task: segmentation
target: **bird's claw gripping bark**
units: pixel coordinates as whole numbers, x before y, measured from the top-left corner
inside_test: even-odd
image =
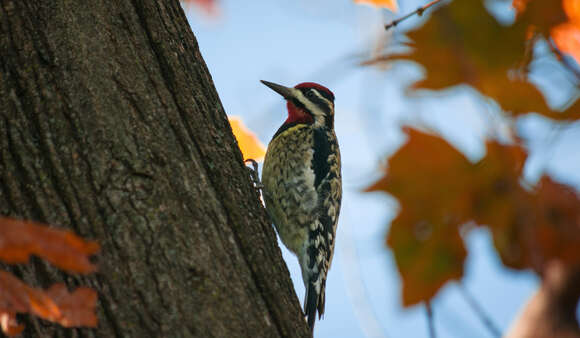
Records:
[[[254,184],[255,189],[259,192],[264,188],[264,186],[261,182],[259,177],[258,168],[258,163],[253,159],[247,159],[243,162],[247,163],[250,162],[252,166],[251,168],[247,167],[250,173],[250,175]]]

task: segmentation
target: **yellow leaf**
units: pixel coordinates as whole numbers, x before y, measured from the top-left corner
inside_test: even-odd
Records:
[[[392,11],[393,12],[397,12],[398,10],[397,0],[354,0],[355,3],[363,3],[368,4],[373,6],[386,8]]]
[[[266,151],[265,147],[259,140],[254,133],[249,130],[243,123],[241,118],[237,116],[229,116],[228,118],[234,135],[238,141],[238,145],[243,155],[244,159],[253,159],[257,161],[263,160]]]

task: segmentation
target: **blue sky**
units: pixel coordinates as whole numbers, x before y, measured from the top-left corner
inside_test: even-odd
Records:
[[[325,317],[316,324],[315,337],[428,337],[425,310],[422,306],[402,308],[400,298],[400,280],[391,254],[383,244],[389,222],[397,213],[397,201],[383,194],[364,194],[360,191],[380,176],[379,166],[405,141],[399,127],[404,124],[427,127],[438,131],[472,161],[484,156],[484,141],[487,134],[505,134],[505,124],[499,117],[491,127],[482,110],[489,109],[472,89],[462,88],[427,98],[409,98],[404,95],[405,87],[422,76],[420,68],[410,65],[396,65],[385,71],[357,66],[361,55],[371,55],[378,38],[385,38],[381,23],[394,17],[366,6],[355,5],[349,0],[239,1],[221,0],[221,16],[217,19],[208,19],[191,8],[187,10],[189,20],[227,114],[242,116],[247,126],[266,144],[286,117],[285,104],[279,96],[260,83],[261,79],[290,86],[307,81],[318,82],[332,89],[336,97],[336,129],[341,148],[343,163],[344,195],[334,260],[328,279]],[[539,283],[532,272],[513,271],[503,268],[494,250],[487,231],[478,229],[465,237],[469,252],[463,283],[503,332]],[[517,126],[522,135],[529,135],[530,159],[526,167],[526,178],[534,182],[544,170],[557,178],[580,189],[580,128],[578,124],[555,133],[552,123],[536,116],[530,116],[518,122]],[[438,337],[492,337],[466,303],[456,283],[450,283],[440,292],[434,302],[435,321]],[[299,267],[295,257],[283,247],[283,252],[301,302],[304,292]],[[401,0],[400,9],[404,14],[423,2]],[[560,90],[547,89],[548,97],[557,100]],[[417,25],[422,19],[414,18],[404,25]],[[398,33],[394,39],[404,39]]]

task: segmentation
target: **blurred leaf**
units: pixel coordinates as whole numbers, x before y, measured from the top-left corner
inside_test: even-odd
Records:
[[[3,333],[8,336],[12,336],[20,334],[24,329],[24,325],[18,323],[16,319],[16,313],[12,312],[5,312],[0,308],[0,327]]]
[[[531,206],[531,199],[528,193],[520,186],[519,181],[527,155],[522,147],[515,145],[503,145],[495,141],[489,141],[486,145],[487,152],[485,157],[477,164],[478,170],[473,178],[472,208],[472,219],[480,224],[489,226],[494,240],[494,244],[505,265],[515,268],[523,268],[529,265],[529,259],[523,256],[518,235],[527,226],[528,218],[531,214],[525,209]]]
[[[566,23],[559,25],[551,30],[551,35],[558,49],[564,53],[568,54],[573,57],[577,64],[580,64],[580,21],[576,22]]]
[[[240,149],[243,155],[244,159],[253,159],[257,161],[261,161],[264,158],[266,150],[264,146],[255,135],[255,134],[248,129],[243,123],[240,117],[234,116],[229,116],[229,121],[232,128],[233,133],[237,140]]]
[[[529,24],[536,30],[543,34],[547,37],[551,36],[558,48],[563,52],[572,56],[580,66],[580,1],[576,0],[556,0],[552,1],[536,0],[513,0],[512,6],[515,8],[518,19]]]
[[[95,312],[97,296],[95,291],[85,287],[80,287],[70,294],[64,284],[55,284],[46,291],[30,287],[8,272],[0,270],[0,323],[3,333],[10,335],[17,335],[24,329],[23,325],[19,325],[16,320],[16,313],[29,313],[50,321],[58,323],[66,327],[81,326],[97,327],[97,319]],[[96,268],[89,260],[89,256],[97,252],[100,248],[96,242],[85,241],[69,231],[54,229],[37,223],[5,218],[0,218],[0,260],[9,263],[26,263],[32,253],[50,262],[59,268],[74,272],[83,273],[93,272]]]
[[[424,133],[411,128],[404,128],[409,138],[407,143],[389,159],[388,174],[376,183],[367,189],[367,191],[385,191],[397,197],[403,206],[408,202],[416,204],[418,209],[431,215],[440,211],[443,206],[453,206],[454,215],[445,214],[439,216],[461,220],[465,218],[467,203],[464,197],[470,174],[474,167],[464,156],[440,137]],[[437,192],[437,199],[433,199],[433,192]]]
[[[543,264],[552,259],[557,259],[571,266],[580,264],[580,199],[577,193],[568,186],[555,182],[547,176],[543,176],[535,190],[534,197],[534,219],[536,222],[533,236],[532,247],[529,249],[534,253],[538,253],[542,260],[539,264]]]
[[[580,264],[580,199],[570,187],[554,182],[548,176],[543,176],[536,188],[531,191],[523,189],[519,182],[525,159],[525,151],[520,147],[503,145],[493,142],[487,142],[487,156],[479,164],[480,169],[474,182],[482,182],[476,189],[477,193],[473,202],[473,219],[480,224],[488,225],[492,232],[495,246],[505,266],[519,269],[532,268],[538,271],[542,271],[544,264],[554,259],[558,259],[570,265]]]
[[[385,191],[397,198],[401,205],[401,212],[392,223],[389,232],[387,242],[392,249],[403,283],[403,303],[406,307],[429,299],[449,280],[461,278],[466,252],[463,242],[459,234],[459,226],[466,220],[469,204],[468,194],[469,180],[475,166],[468,162],[465,157],[441,138],[412,129],[405,129],[410,139],[389,160],[388,174],[366,190],[368,191]]]
[[[573,57],[578,65],[580,65],[580,1],[576,0],[563,0],[563,7],[569,21],[561,24],[551,29],[550,33],[558,48],[563,52],[568,54]]]
[[[180,0],[185,3],[192,4],[201,9],[206,15],[214,17],[218,15],[219,15],[219,9],[216,0]]]
[[[548,33],[552,27],[567,21],[567,17],[562,2],[567,0],[552,0],[548,1],[544,0],[513,0],[512,5],[516,11],[517,17],[517,21],[521,21],[533,26],[537,30],[543,33]]]
[[[99,246],[96,242],[86,241],[69,231],[50,228],[44,225],[32,222],[18,220],[5,218],[0,218],[0,260],[10,264],[28,262],[30,255],[34,254],[44,259],[62,269],[72,272],[82,273],[86,274],[96,270],[95,266],[89,261],[89,256],[94,254],[99,251]]]
[[[444,218],[433,215],[424,214],[419,210],[413,210],[409,208],[404,208],[392,223],[389,232],[387,243],[392,250],[394,254],[398,269],[402,279],[402,300],[404,306],[410,306],[431,299],[446,282],[460,279],[463,274],[463,264],[466,257],[466,250],[458,229],[458,225],[450,219],[447,223]]]
[[[97,299],[97,295],[95,291],[87,287],[79,287],[70,294],[64,284],[53,284],[45,293],[52,299],[59,309],[62,316],[59,320],[58,323],[65,327],[78,327],[83,326],[92,327],[96,327],[98,321],[95,312],[96,303]]]
[[[397,0],[354,0],[355,3],[362,3],[372,5],[377,7],[381,7],[386,8],[392,11],[392,12],[396,12],[398,11],[398,7]]]
[[[513,26],[505,26],[499,23],[487,11],[480,0],[457,0],[434,11],[428,21],[421,27],[408,34],[412,41],[413,51],[407,54],[386,55],[364,63],[369,64],[391,60],[409,60],[420,64],[426,69],[426,78],[414,84],[413,89],[441,90],[454,85],[468,84],[483,94],[496,100],[503,109],[517,115],[532,112],[536,112],[554,119],[580,119],[580,109],[569,109],[563,112],[553,111],[547,104],[541,92],[527,80],[528,63],[531,59],[532,49],[529,45],[529,23],[519,19]],[[560,22],[553,19],[546,22]],[[552,1],[541,1],[548,4]],[[530,15],[533,20],[537,17]]]
[[[58,323],[66,327],[81,326],[96,327],[97,319],[95,311],[97,296],[95,291],[85,287],[79,287],[72,293],[68,293],[65,284],[56,284],[46,291],[30,287],[8,272],[0,270],[0,319],[2,319],[2,329],[5,334],[12,335],[20,333],[24,329],[22,325],[17,324],[15,317],[16,313],[29,313],[50,321]]]
[[[459,232],[460,226],[470,221],[489,226],[493,236],[494,244],[505,265],[520,269],[532,268],[540,272],[545,263],[555,259],[570,265],[580,264],[580,199],[572,189],[543,176],[535,190],[525,190],[520,183],[523,167],[527,156],[526,151],[518,145],[504,145],[494,141],[486,142],[487,153],[485,157],[474,165],[442,138],[407,128],[408,140],[389,160],[386,175],[366,190],[388,192],[399,200],[402,210],[392,223],[386,242],[392,250],[403,282],[403,304],[407,306],[428,300],[449,280],[461,278],[466,252]]]

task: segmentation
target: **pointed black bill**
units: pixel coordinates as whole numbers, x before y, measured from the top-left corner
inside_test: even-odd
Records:
[[[281,95],[286,99],[293,97],[292,93],[294,89],[295,88],[290,88],[267,81],[261,80],[262,83],[276,92]]]

